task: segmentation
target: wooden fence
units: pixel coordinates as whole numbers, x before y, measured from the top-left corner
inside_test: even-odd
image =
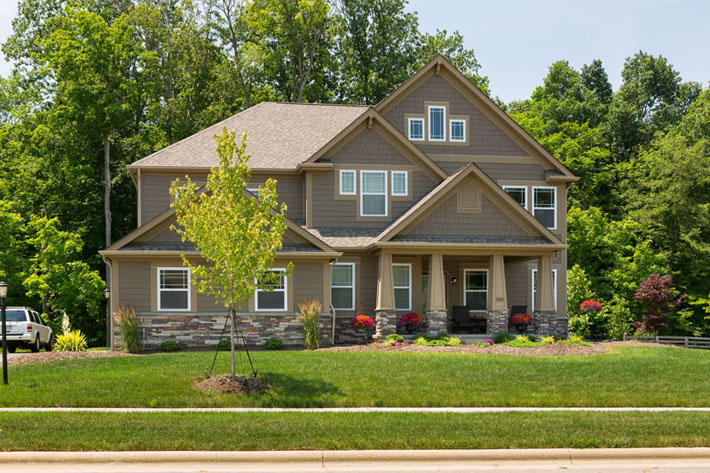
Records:
[[[680,346],[687,348],[699,348],[710,349],[710,337],[694,337],[672,336],[630,336],[625,333],[623,337],[624,341],[631,340],[635,340]]]

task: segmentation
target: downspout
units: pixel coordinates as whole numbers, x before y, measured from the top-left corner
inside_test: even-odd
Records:
[[[333,346],[335,346],[335,338],[336,316],[336,312],[334,307],[331,300],[330,300],[329,305],[329,311],[331,314],[332,319],[331,326],[331,338]],[[333,259],[329,261],[329,266],[332,270],[332,268],[337,260]]]

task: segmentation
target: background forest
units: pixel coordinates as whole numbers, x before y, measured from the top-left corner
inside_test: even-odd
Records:
[[[437,53],[445,55],[476,85],[488,94],[488,80],[459,32],[421,33],[416,13],[407,13],[405,0],[20,0],[12,34],[1,49],[16,68],[0,81],[0,278],[11,283],[8,304],[40,306],[54,323],[66,312],[74,328],[82,329],[93,345],[105,343],[103,296],[105,267],[97,251],[136,227],[135,191],[125,165],[261,101],[324,102],[375,104]],[[676,334],[710,334],[710,88],[685,81],[665,58],[641,52],[626,60],[621,88],[613,91],[602,63],[596,60],[576,71],[565,61],[556,62],[528,100],[499,105],[581,179],[569,189],[569,295],[571,327],[582,336],[607,337],[633,331],[632,322],[644,321],[643,299],[635,296],[640,283],[653,273],[670,274],[673,283],[650,288],[673,298],[670,322],[654,329]],[[578,311],[581,301],[591,298],[602,302],[602,311]],[[654,327],[636,324],[638,330],[651,331]]]

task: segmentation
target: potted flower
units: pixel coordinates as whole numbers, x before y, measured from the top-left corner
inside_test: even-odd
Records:
[[[588,299],[583,301],[580,305],[579,311],[584,312],[596,312],[602,309],[602,304],[597,301],[592,299]]]
[[[510,320],[511,323],[515,328],[518,333],[523,333],[527,332],[529,325],[533,324],[533,319],[529,314],[525,313],[517,313],[512,316]]]
[[[417,327],[418,327],[422,324],[423,320],[422,316],[415,312],[410,312],[403,315],[399,320],[399,325],[405,329],[406,333],[413,333]]]
[[[351,325],[355,330],[357,334],[362,333],[364,336],[357,335],[358,343],[365,343],[369,342],[369,338],[371,334],[368,332],[375,326],[375,321],[370,317],[366,315],[362,314],[358,315],[351,320]]]

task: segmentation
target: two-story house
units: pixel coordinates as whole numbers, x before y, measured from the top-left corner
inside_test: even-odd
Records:
[[[351,340],[350,319],[361,312],[375,317],[378,337],[397,331],[397,318],[412,310],[426,315],[428,332],[453,331],[452,308],[465,305],[470,316],[485,317],[486,334],[507,330],[511,306],[523,306],[535,317],[537,333],[566,333],[566,190],[577,178],[440,55],[375,106],[278,103],[259,104],[129,165],[138,193],[138,228],[100,253],[111,264],[112,310],[123,304],[134,306],[142,320],[144,343],[150,348],[168,339],[195,346],[216,343],[224,323],[225,308],[216,304],[211,296],[197,293],[189,270],[181,265],[180,254],[199,259],[200,255],[169,229],[175,221],[168,189],[173,179],[189,175],[196,183],[204,182],[211,168],[218,165],[214,136],[225,127],[240,135],[246,129],[252,190],[269,177],[276,178],[279,198],[288,205],[288,228],[273,271],[279,271],[291,260],[295,269],[271,292],[258,291],[237,313],[248,343],[258,344],[274,336],[289,344],[301,343],[303,330],[296,314],[298,301],[317,297],[324,307],[322,332],[327,342]]]

